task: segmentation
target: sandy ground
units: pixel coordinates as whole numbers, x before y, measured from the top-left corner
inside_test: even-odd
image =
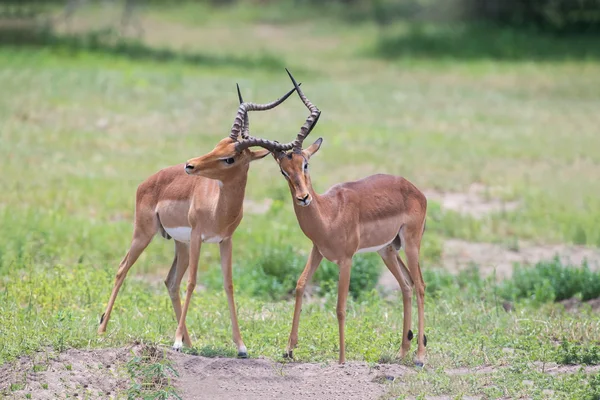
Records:
[[[117,393],[126,389],[129,384],[129,379],[122,366],[131,358],[131,347],[127,348],[92,350],[81,350],[71,349],[63,353],[57,353],[53,351],[39,352],[30,357],[22,357],[13,362],[0,366],[0,399],[4,395],[11,399],[24,399],[30,393],[32,399],[84,398],[99,399],[105,399],[116,398]]]
[[[178,394],[185,400],[204,399],[221,400],[230,399],[251,400],[276,399],[348,399],[386,399],[393,385],[402,384],[403,377],[417,373],[415,369],[395,364],[369,364],[358,362],[351,362],[341,366],[333,362],[328,364],[306,363],[279,363],[266,359],[249,359],[209,358],[178,353],[168,349],[163,350],[180,376],[172,380]],[[75,398],[98,399],[122,398],[130,383],[124,366],[126,362],[141,351],[140,344],[131,347],[115,349],[83,350],[72,349],[62,353],[38,353],[31,357],[22,357],[15,362],[0,366],[0,393],[15,399],[31,398],[37,399]],[[551,363],[530,365],[535,369],[550,374],[576,373],[582,366],[561,366]],[[447,375],[488,374],[496,372],[495,367],[487,366],[472,369],[462,368],[446,370]],[[588,373],[600,372],[600,366],[584,367]],[[46,367],[34,373],[34,365]],[[450,397],[426,397],[433,399],[450,399]]]

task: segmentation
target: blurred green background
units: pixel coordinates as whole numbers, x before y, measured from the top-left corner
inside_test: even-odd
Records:
[[[404,176],[428,194],[428,222],[422,250],[422,265],[428,289],[427,308],[431,363],[436,366],[520,365],[527,362],[599,363],[600,321],[592,303],[571,314],[558,301],[574,298],[581,302],[600,296],[600,276],[595,272],[600,236],[600,1],[539,0],[219,1],[20,1],[0,1],[0,324],[0,363],[39,349],[122,345],[136,339],[169,345],[176,326],[163,280],[173,257],[173,243],[156,238],[133,268],[117,301],[106,339],[99,341],[94,334],[119,262],[130,244],[136,185],[159,169],[204,154],[228,133],[237,107],[236,82],[247,100],[266,103],[290,89],[285,66],[303,83],[304,92],[324,113],[311,137],[325,140],[310,168],[315,189],[320,193],[336,183],[380,172]],[[271,158],[251,164],[244,218],[234,237],[234,276],[243,336],[252,354],[277,358],[287,341],[293,306],[289,300],[311,245],[297,226],[286,182]],[[375,254],[355,257],[347,335],[349,359],[389,362],[400,344],[401,301],[378,285],[385,267]],[[216,245],[202,248],[200,283],[187,321],[200,353],[233,355]],[[323,262],[301,322],[299,360],[313,361],[336,358],[335,301],[337,266]],[[294,97],[272,112],[250,114],[253,134],[281,141],[292,139],[308,114],[301,102]],[[468,386],[458,378],[444,380],[429,370],[431,385],[419,381],[401,393],[482,393],[499,395],[478,377]],[[448,259],[448,245],[457,242],[505,249],[483,274],[473,253],[460,266]],[[555,384],[534,373],[532,388],[512,383],[522,371],[515,368],[500,371],[497,379],[511,395],[532,395]],[[505,254],[523,254],[549,248],[535,268],[523,267],[500,283],[490,270],[513,261]],[[597,255],[587,266],[552,259],[554,248]],[[476,205],[469,197],[457,207],[448,206],[448,193],[459,199],[477,187]],[[517,304],[518,315],[504,312],[504,301]],[[571,380],[556,390],[572,391]],[[501,351],[502,347],[516,348],[515,354]],[[483,213],[471,212],[486,203]],[[544,326],[530,322],[534,315]]]

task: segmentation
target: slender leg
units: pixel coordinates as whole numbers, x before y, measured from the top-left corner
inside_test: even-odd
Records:
[[[141,230],[136,228],[134,231],[134,236],[129,250],[121,262],[117,272],[113,289],[106,309],[103,315],[102,314],[100,325],[98,329],[98,334],[104,333],[110,318],[111,312],[115,302],[116,298],[130,268],[136,261],[140,255],[152,240],[154,233],[149,230]]]
[[[176,320],[179,322],[181,315],[181,308],[180,289],[181,281],[189,264],[189,250],[187,244],[181,242],[175,241],[175,257],[171,268],[165,281],[165,284],[169,292],[173,307],[176,316]],[[185,346],[190,347],[192,346],[190,336],[184,323],[183,341]]]
[[[411,277],[414,283],[416,291],[418,315],[418,346],[415,361],[416,366],[423,366],[426,352],[426,337],[424,331],[424,304],[425,284],[422,277],[419,262],[419,242],[415,243],[407,243],[405,249],[407,258],[407,262]]]
[[[352,264],[352,259],[340,261],[338,265],[340,270],[339,275],[338,291],[337,314],[339,329],[340,352],[339,353],[339,364],[345,364],[345,329],[346,307],[350,281],[350,272]]]
[[[183,337],[185,329],[185,321],[192,295],[196,285],[199,258],[201,247],[201,238],[200,233],[192,227],[189,249],[189,275],[185,301],[183,307],[175,337],[173,348],[175,350],[179,350],[183,345]]]
[[[402,345],[401,346],[400,357],[404,358],[410,349],[410,342],[412,338],[411,324],[412,298],[412,287],[413,283],[407,270],[396,250],[393,246],[389,246],[379,251],[379,253],[387,267],[399,283],[402,292],[403,300],[403,311],[404,315],[403,322]]]
[[[246,347],[243,342],[240,331],[236,311],[234,297],[234,290],[232,276],[232,242],[231,238],[223,240],[220,244],[221,265],[223,277],[224,289],[226,293],[228,302],[232,326],[233,340],[237,347],[238,353],[238,357],[243,358],[247,358],[248,356]]]
[[[289,339],[285,355],[283,356],[293,358],[293,350],[296,346],[298,341],[298,333],[300,314],[301,314],[302,302],[306,284],[310,282],[314,273],[320,264],[323,257],[315,245],[314,244],[309,257],[306,266],[297,282],[295,297],[295,305],[292,328]]]

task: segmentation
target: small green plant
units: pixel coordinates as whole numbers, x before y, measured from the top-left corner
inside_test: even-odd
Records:
[[[33,372],[39,372],[47,370],[48,366],[43,364],[35,364],[33,367]]]
[[[41,385],[42,389],[43,389],[47,390],[49,386],[47,383],[42,383]]]
[[[24,384],[20,383],[14,383],[10,384],[10,390],[13,391],[23,390],[25,386]]]

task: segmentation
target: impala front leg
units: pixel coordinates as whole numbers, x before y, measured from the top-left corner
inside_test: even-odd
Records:
[[[302,302],[306,284],[309,283],[314,273],[320,264],[323,257],[316,246],[314,244],[306,264],[305,268],[297,282],[295,297],[295,305],[292,328],[284,357],[293,358],[293,351],[297,344],[298,340],[299,319],[301,314]]]
[[[237,317],[234,299],[234,290],[232,278],[232,242],[231,238],[223,240],[220,245],[221,266],[222,270],[224,287],[227,297],[232,325],[233,339],[237,347],[238,353],[238,357],[243,358],[248,358],[247,349],[242,340]]]
[[[338,295],[337,309],[336,309],[339,327],[339,339],[340,343],[339,354],[339,364],[345,364],[345,329],[346,307],[350,281],[350,273],[352,262],[352,258],[339,263],[338,265],[340,270],[339,272]]]
[[[189,274],[188,283],[186,291],[186,297],[178,325],[173,346],[173,349],[179,351],[183,346],[183,334],[187,331],[185,321],[192,295],[196,285],[199,258],[201,247],[201,234],[194,229],[192,229],[189,248]]]

